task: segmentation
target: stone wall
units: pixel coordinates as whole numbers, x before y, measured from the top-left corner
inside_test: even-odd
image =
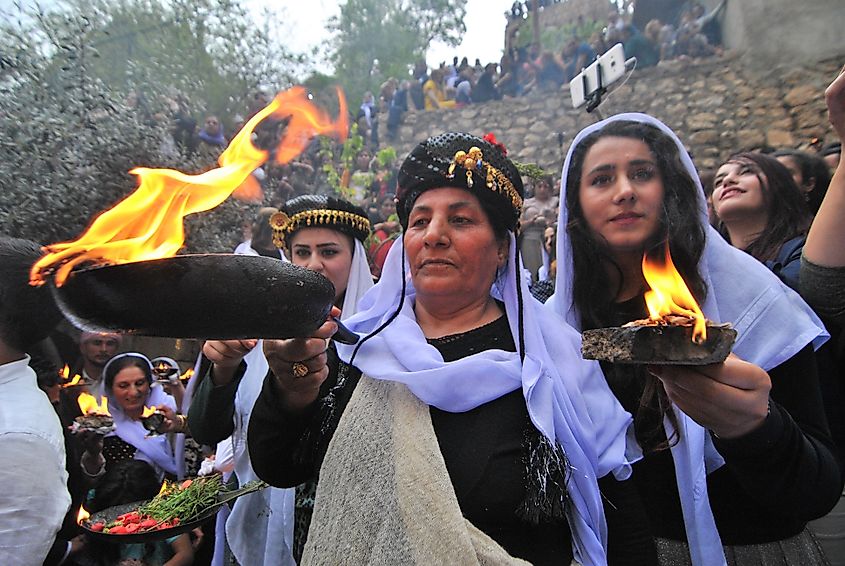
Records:
[[[722,21],[724,45],[744,54],[744,58],[761,70],[777,64],[792,64],[818,60],[821,54],[843,54],[842,32],[845,27],[845,12],[842,0],[742,0],[738,2],[728,0]]]
[[[599,109],[604,116],[633,111],[649,113],[673,128],[687,145],[700,169],[717,167],[723,159],[735,151],[768,145],[780,148],[806,147],[812,137],[834,142],[835,137],[828,123],[823,93],[842,65],[840,60],[826,60],[799,68],[760,75],[753,74],[738,58],[720,58],[693,63],[676,61],[663,63],[657,68],[635,70],[630,80],[614,89]],[[461,109],[406,113],[398,139],[394,145],[402,157],[417,143],[431,135],[445,131],[466,131],[480,136],[491,131],[509,148],[509,155],[520,161],[535,163],[558,175],[569,144],[581,129],[595,121],[595,114],[587,114],[583,108],[573,110],[567,85],[561,91],[469,106]],[[387,140],[383,130],[380,139]]]

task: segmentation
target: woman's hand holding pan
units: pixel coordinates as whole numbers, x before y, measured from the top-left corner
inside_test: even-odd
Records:
[[[209,340],[204,343],[202,350],[203,355],[214,363],[211,375],[212,380],[216,386],[226,385],[232,380],[243,358],[256,346],[258,341],[254,339],[247,340]]]
[[[270,367],[275,377],[276,391],[283,406],[292,413],[301,413],[317,399],[320,387],[329,375],[326,352],[328,341],[337,330],[337,325],[331,317],[340,317],[340,310],[334,306],[329,317],[325,323],[316,330],[311,337],[282,340],[264,340],[264,351]]]
[[[723,363],[704,366],[650,366],[649,371],[661,380],[669,398],[691,418],[721,438],[735,438],[745,435],[762,425],[768,415],[771,381],[765,370],[732,354]]]

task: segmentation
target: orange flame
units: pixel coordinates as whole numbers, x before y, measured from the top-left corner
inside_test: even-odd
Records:
[[[79,384],[81,380],[81,375],[76,373],[73,377],[73,379],[63,384],[62,383],[62,388],[65,388],[75,386]]]
[[[60,387],[65,388],[77,385],[79,384],[82,378],[80,374],[74,374],[72,380],[69,380],[70,370],[69,366],[66,363],[63,368],[57,372],[62,383]]]
[[[186,381],[190,379],[194,374],[194,372],[193,368],[189,368],[180,377],[181,380]]]
[[[315,135],[331,135],[341,140],[345,139],[348,129],[347,109],[342,91],[337,90],[340,104],[339,117],[335,122],[309,101],[305,88],[294,87],[277,95],[273,101],[245,124],[218,159],[219,167],[197,175],[190,175],[171,169],[134,168],[130,172],[139,178],[139,186],[135,191],[112,208],[100,214],[77,241],[53,244],[46,247],[48,253],[33,265],[30,274],[31,285],[42,285],[51,272],[57,287],[61,286],[76,266],[87,263],[107,264],[135,262],[170,257],[176,254],[184,244],[183,220],[186,215],[209,210],[219,205],[234,193],[237,198],[261,199],[260,184],[250,173],[267,161],[269,152],[256,148],[250,139],[258,124],[270,116],[287,120],[286,130],[276,152],[277,163],[287,163],[302,152]]]
[[[90,515],[84,507],[85,506],[80,506],[80,509],[77,516],[77,524],[81,525],[83,522],[89,519]]]
[[[151,407],[147,407],[145,406],[142,413],[141,417],[146,418],[156,413],[156,408],[155,406]]]
[[[679,315],[694,319],[693,342],[701,344],[706,338],[706,320],[700,308],[689,289],[673,264],[668,245],[666,245],[664,262],[655,261],[648,258],[648,254],[644,255],[642,266],[643,274],[651,289],[644,294],[649,314],[649,318],[654,321],[663,321],[666,315]]]
[[[94,396],[85,392],[81,392],[78,398],[78,404],[82,413],[86,415],[90,414],[109,415],[107,398],[103,396],[101,404],[99,404]]]

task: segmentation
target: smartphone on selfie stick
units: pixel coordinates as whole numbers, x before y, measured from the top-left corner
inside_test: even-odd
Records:
[[[627,68],[633,68],[636,62],[635,57],[625,61],[624,49],[622,44],[618,43],[583,70],[570,81],[570,91],[573,107],[577,108],[585,104],[587,113],[595,112],[600,120],[601,116],[597,109],[602,102],[602,98],[607,92],[607,87],[614,83],[624,76]]]

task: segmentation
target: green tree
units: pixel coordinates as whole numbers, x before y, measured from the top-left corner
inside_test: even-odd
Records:
[[[245,96],[263,85],[277,91],[290,86],[304,63],[304,55],[291,53],[277,38],[275,28],[283,28],[279,18],[266,13],[260,20],[255,19],[238,0],[72,0],[71,9],[99,23],[88,31],[85,43],[99,54],[90,66],[90,72],[111,88],[126,91],[133,90],[154,96],[174,92],[189,93],[198,100],[205,111],[223,116],[244,112]]]
[[[135,166],[168,167],[191,173],[210,167],[212,162],[174,147],[170,135],[170,121],[156,118],[126,104],[122,73],[108,74],[101,61],[120,64],[110,57],[119,41],[91,45],[106,37],[103,28],[117,29],[112,13],[94,5],[78,5],[50,13],[23,13],[0,22],[0,224],[4,233],[45,243],[76,239],[95,214],[110,207],[136,189],[136,179],[127,172]],[[211,39],[218,36],[211,18],[204,21],[162,17],[160,23],[173,22],[166,29],[178,36],[203,37],[209,42],[203,53],[181,53],[183,60],[199,66],[204,60],[223,77],[241,77],[246,85],[261,84],[269,68],[248,68],[249,60],[260,55],[261,49],[225,59]],[[249,206],[230,199],[212,212],[189,219],[189,248],[194,251],[229,251],[240,238],[240,223],[253,214]],[[165,43],[143,43],[147,60],[139,54],[123,70],[132,77],[154,77],[152,69],[161,62],[161,68],[192,74],[201,86],[201,69],[165,65],[166,53],[155,52],[153,48],[167,48]],[[145,16],[130,20],[128,10],[115,12],[138,25],[150,25],[150,10],[134,12]],[[189,90],[183,94],[194,108],[207,104]],[[166,77],[158,76],[156,84],[165,91],[171,88]],[[230,85],[229,95],[233,100],[247,95]],[[248,28],[252,23],[245,20],[238,23]],[[132,6],[152,6],[149,2]]]
[[[356,107],[364,92],[368,90],[374,91],[387,77],[406,78],[414,62],[422,57],[431,41],[436,39],[456,46],[465,30],[464,19],[466,11],[463,2],[456,0],[348,0],[340,9],[340,16],[330,19],[328,28],[335,34],[330,43],[330,60],[334,64],[336,77],[347,92],[352,109]]]

